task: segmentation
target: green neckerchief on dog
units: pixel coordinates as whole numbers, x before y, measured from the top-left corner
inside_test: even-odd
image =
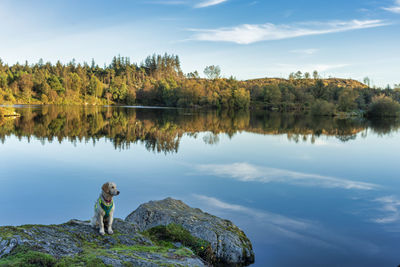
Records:
[[[110,214],[110,212],[113,207],[113,201],[112,199],[110,204],[107,204],[103,202],[101,197],[100,197],[98,202],[103,210],[104,210],[105,214],[104,218],[108,218]],[[95,209],[97,209],[97,204],[96,202]]]

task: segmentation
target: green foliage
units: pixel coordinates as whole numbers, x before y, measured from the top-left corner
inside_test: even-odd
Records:
[[[211,263],[215,260],[212,251],[210,244],[206,241],[196,237],[192,236],[189,231],[188,231],[180,225],[176,224],[170,224],[166,226],[162,225],[151,228],[143,233],[148,236],[155,242],[179,242],[183,245],[192,249],[194,253],[206,261]]]
[[[65,92],[65,88],[62,85],[59,79],[56,75],[52,75],[48,78],[47,82],[51,89],[55,91],[60,94]]]
[[[101,97],[103,93],[103,85],[99,79],[94,75],[92,73],[88,87],[88,90],[87,90],[90,95],[97,97]],[[78,77],[79,79],[79,76]]]
[[[204,69],[204,73],[208,79],[216,79],[220,78],[221,70],[219,66],[211,65],[212,66],[208,66]]]
[[[312,92],[312,94],[315,99],[322,98],[326,97],[326,89],[324,83],[321,79],[317,79],[315,83],[311,88]]]
[[[394,117],[399,115],[400,113],[400,104],[387,96],[382,95],[380,96],[374,97],[371,104],[368,109],[367,114],[367,116],[372,117]]]
[[[356,91],[355,91],[351,88],[344,88],[339,95],[339,98],[338,107],[340,111],[347,112],[351,111],[357,108],[357,104],[355,100],[357,99],[358,95]]]
[[[332,78],[328,79],[321,79],[317,71],[312,74],[299,71],[290,74],[289,80],[276,78],[270,78],[242,81],[238,81],[233,77],[228,79],[220,78],[221,70],[219,66],[212,65],[205,68],[204,72],[208,79],[201,79],[197,70],[184,76],[181,69],[179,57],[175,55],[154,55],[146,58],[144,62],[139,65],[132,63],[129,58],[119,56],[113,58],[111,64],[102,68],[97,65],[93,60],[91,64],[77,64],[73,61],[67,64],[58,62],[54,65],[40,61],[33,65],[24,65],[16,64],[12,66],[0,65],[0,103],[27,104],[91,104],[95,105],[108,104],[134,104],[185,107],[206,107],[236,109],[246,109],[252,105],[269,109],[285,111],[299,111],[310,110],[315,100],[322,99],[338,106],[338,110],[344,112],[350,112],[357,109],[366,109],[371,103],[373,97],[382,93],[398,102],[400,101],[400,89],[391,90],[389,87],[383,90],[371,88],[364,84],[353,80]]]
[[[325,100],[317,99],[312,105],[311,109],[311,113],[314,115],[319,116],[332,116],[335,114],[336,108],[334,104],[329,102]]]
[[[263,87],[264,102],[268,108],[278,108],[281,102],[281,97],[282,95],[278,85],[274,84],[270,84],[272,85],[267,85]]]

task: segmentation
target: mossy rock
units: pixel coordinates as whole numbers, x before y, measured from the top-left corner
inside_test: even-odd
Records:
[[[28,225],[13,227],[0,227],[0,266],[106,266],[205,266],[204,262],[189,249],[185,247],[177,247],[167,242],[153,243],[149,238],[138,231],[136,226],[120,219],[115,219],[113,226],[115,234],[102,236],[86,222],[74,220],[60,225]]]
[[[204,212],[197,208],[192,208],[181,201],[169,198],[159,201],[153,201],[140,205],[136,210],[126,217],[126,221],[136,224],[141,231],[145,231],[159,239],[163,240],[183,242],[182,240],[188,240],[188,244],[194,243],[200,240],[206,241],[210,245],[210,250],[202,256],[208,258],[212,258],[214,263],[239,266],[242,265],[248,265],[254,262],[254,254],[251,243],[243,231],[232,222]],[[199,256],[198,246],[193,246],[189,245]],[[188,239],[188,234],[198,239],[197,241]],[[212,257],[209,256],[212,252]]]

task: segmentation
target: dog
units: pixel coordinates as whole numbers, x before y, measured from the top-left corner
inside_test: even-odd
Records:
[[[102,185],[102,190],[100,195],[95,204],[94,216],[91,221],[91,224],[93,228],[99,227],[99,233],[104,236],[105,232],[104,228],[107,224],[107,231],[109,235],[113,234],[112,226],[113,220],[113,214],[115,209],[115,205],[112,197],[119,195],[121,191],[118,191],[115,183],[111,182],[107,182]]]

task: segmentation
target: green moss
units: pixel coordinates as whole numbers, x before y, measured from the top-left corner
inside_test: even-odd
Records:
[[[118,238],[114,239],[113,245],[104,247],[107,241],[96,233],[94,234],[81,235],[77,233],[71,228],[67,228],[62,225],[43,226],[44,228],[53,228],[57,231],[63,232],[69,235],[82,250],[82,252],[72,257],[68,257],[56,258],[48,254],[37,251],[40,247],[30,247],[26,245],[19,246],[13,250],[13,252],[0,260],[0,267],[7,266],[26,266],[30,267],[37,266],[53,266],[58,267],[81,266],[105,266],[99,256],[121,260],[121,256],[126,256],[140,260],[154,263],[160,266],[170,266],[160,261],[155,261],[143,256],[143,253],[158,254],[166,258],[176,259],[188,257],[194,257],[194,253],[189,249],[182,247],[178,249],[171,242],[180,242],[185,246],[197,249],[198,255],[205,252],[209,244],[202,240],[194,237],[187,231],[180,226],[174,225],[158,228],[145,233],[156,241],[153,246],[139,245],[129,246],[121,244]],[[32,238],[28,233],[41,232],[41,226],[37,225],[25,225],[16,227],[1,227],[0,237],[9,240],[17,235],[25,239]],[[119,232],[115,235],[122,235]],[[128,267],[130,263],[126,263]]]
[[[166,242],[179,242],[193,250],[193,252],[204,260],[211,263],[215,260],[213,252],[210,243],[206,241],[196,237],[192,236],[189,231],[188,231],[180,225],[176,224],[170,224],[166,226],[162,225],[154,227],[142,233],[147,236],[154,242],[158,245],[162,245]]]
[[[71,257],[66,257],[61,259],[55,266],[56,267],[70,267],[75,266],[100,267],[104,267],[108,266],[104,264],[100,259],[93,255],[79,255],[81,256]]]
[[[14,250],[11,254],[4,258],[0,259],[0,267],[19,267],[24,266],[22,267],[51,266],[55,266],[57,260],[53,257],[47,254],[42,253],[34,251],[32,251],[25,247],[19,247]]]
[[[0,260],[0,267],[21,267],[34,267],[38,266],[43,267],[70,267],[74,266],[105,267],[107,266],[96,256],[103,254],[109,257],[111,256],[103,250],[101,254],[101,249],[95,253],[92,251],[86,251],[83,253],[74,257],[64,257],[60,259],[57,259],[52,256],[51,255],[32,250],[32,249],[26,246],[19,246],[9,255],[1,259]]]

